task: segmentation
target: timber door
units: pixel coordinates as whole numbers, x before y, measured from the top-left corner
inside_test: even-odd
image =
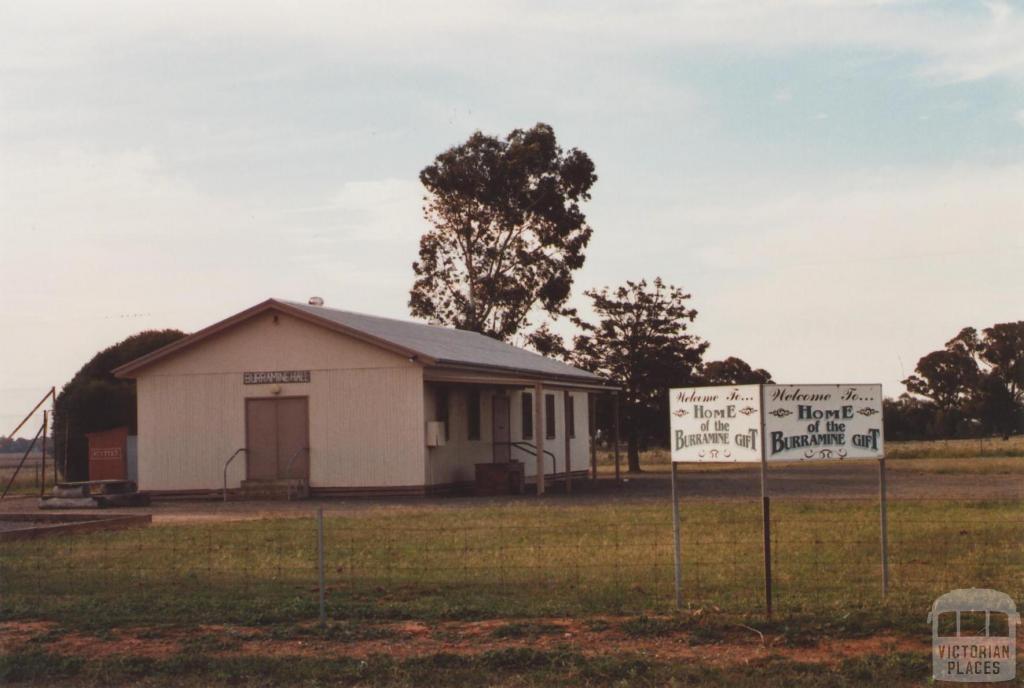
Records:
[[[247,480],[270,480],[290,478],[309,480],[308,398],[303,397],[246,399]]]
[[[277,440],[276,399],[246,399],[246,440],[247,480],[277,480]]]
[[[492,461],[496,463],[506,463],[510,461],[511,453],[511,448],[509,444],[511,436],[510,429],[510,401],[507,395],[493,395],[492,400]]]

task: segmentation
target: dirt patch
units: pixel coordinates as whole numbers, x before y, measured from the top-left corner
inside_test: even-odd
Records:
[[[922,640],[888,634],[856,639],[824,639],[815,646],[787,647],[784,637],[764,635],[743,627],[727,628],[723,636],[710,641],[696,631],[665,632],[653,637],[631,637],[621,629],[628,618],[603,617],[599,619],[532,619],[525,621],[495,620],[430,624],[414,621],[390,624],[344,626],[330,623],[324,630],[309,624],[280,628],[205,626],[186,628],[140,627],[116,630],[98,635],[60,629],[56,624],[32,621],[0,623],[0,633],[8,652],[33,646],[58,654],[83,657],[133,656],[160,659],[191,651],[220,656],[249,656],[306,657],[343,655],[361,659],[377,654],[403,659],[440,653],[474,655],[493,650],[528,647],[539,650],[572,650],[588,656],[629,653],[661,660],[693,660],[712,667],[749,663],[775,656],[806,663],[832,664],[847,658],[898,652],[927,653],[930,645]],[[513,622],[528,630],[521,637],[509,637],[498,632]],[[543,632],[531,634],[529,628],[542,628]]]
[[[57,628],[57,624],[53,622],[39,621],[18,621],[0,624],[0,637],[2,637],[5,644],[16,644],[20,642],[25,642]]]

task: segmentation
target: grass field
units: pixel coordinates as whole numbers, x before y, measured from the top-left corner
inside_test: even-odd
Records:
[[[673,543],[668,500],[650,496],[639,499],[459,500],[328,507],[325,522],[326,627],[319,627],[315,514],[232,522],[194,522],[0,545],[0,671],[0,684],[91,686],[233,685],[544,686],[550,685],[885,686],[923,685],[929,673],[927,613],[933,598],[956,587],[992,587],[1024,600],[1024,510],[1019,500],[892,500],[889,515],[891,590],[884,600],[881,595],[878,508],[875,500],[777,499],[771,508],[775,617],[764,616],[761,517],[757,500],[689,499],[682,510],[683,610],[673,606]],[[891,460],[891,469],[930,473],[1021,474],[1019,457],[925,457]],[[723,467],[687,466],[687,470],[719,470]]]
[[[848,686],[921,686],[920,676],[927,675],[931,665],[918,654],[892,653],[879,657],[841,659],[833,665],[810,664],[773,656],[761,661],[725,668],[688,661],[673,661],[631,652],[595,657],[566,646],[550,650],[515,647],[469,655],[446,652],[402,659],[383,653],[364,658],[331,652],[318,656],[225,656],[221,653],[182,651],[165,658],[122,656],[91,657],[58,655],[40,651],[0,657],[0,675],[20,684],[76,686],[140,685],[195,686],[226,685],[267,686],[294,685],[319,686],[492,686],[496,688],[566,686],[706,686],[727,688],[786,688],[793,686],[840,688]]]
[[[601,508],[521,503],[514,506],[487,508],[369,510],[355,517],[326,517],[326,558],[329,616],[339,619],[462,619],[609,614],[661,614],[673,611],[672,535],[667,504],[613,504]],[[227,523],[157,526],[148,529],[5,544],[0,570],[6,591],[1,604],[4,618],[35,618],[82,626],[110,626],[140,623],[262,623],[310,619],[316,615],[316,543],[312,517]],[[890,509],[892,594],[881,604],[877,505],[852,500],[840,503],[780,502],[772,510],[776,608],[784,615],[829,615],[850,610],[897,617],[912,610],[917,616],[936,595],[957,586],[996,587],[1019,597],[1024,595],[1024,519],[1019,504],[1004,502],[895,502]],[[683,509],[684,593],[688,606],[755,618],[762,608],[760,511],[756,504],[697,502]]]
[[[30,632],[0,659],[0,681],[68,685],[205,685],[224,682],[241,685],[553,685],[692,685],[747,686],[917,685],[927,672],[925,616],[932,598],[954,587],[995,587],[1020,599],[1024,592],[1024,518],[1018,504],[1003,502],[896,502],[891,508],[892,592],[884,602],[880,594],[877,511],[873,503],[778,503],[773,520],[776,617],[770,623],[763,616],[760,519],[756,504],[703,502],[686,505],[683,526],[685,610],[673,610],[671,529],[666,506],[648,502],[585,507],[521,502],[502,507],[376,508],[325,519],[328,627],[317,629],[316,541],[313,516],[228,523],[153,526],[148,529],[4,544],[0,561],[0,624]],[[802,647],[870,641],[869,651],[840,658],[801,655]],[[410,622],[426,628],[420,636],[409,635]],[[494,620],[485,635],[471,629]],[[147,642],[170,651],[149,652]],[[717,662],[717,652],[734,660]]]
[[[975,473],[980,474],[1003,473],[1024,474],[1024,434],[1005,439],[997,438],[963,439],[928,441],[886,442],[886,453],[889,467],[896,470],[911,470],[934,473]],[[669,449],[655,448],[641,452],[641,465],[644,470],[667,470],[670,465],[671,458]],[[683,465],[683,470],[696,472],[726,470],[730,468],[743,469],[743,464],[707,464],[692,463]],[[609,449],[600,449],[598,453],[598,466],[604,471],[614,465],[614,453]],[[620,451],[621,468],[625,470],[627,461],[624,444]],[[829,462],[808,462],[803,465],[828,467]]]
[[[944,475],[1024,475],[1024,457],[1011,456],[1007,457],[985,457],[900,458],[887,458],[887,470]],[[682,473],[719,473],[723,471],[738,471],[749,470],[750,464],[741,463],[719,464],[686,463],[679,466]],[[656,452],[646,452],[641,455],[641,468],[643,472],[658,473],[669,473],[671,465],[669,461],[657,461]],[[807,462],[799,464],[810,469],[827,471],[831,470],[830,464],[823,462]],[[613,462],[599,463],[598,470],[600,475],[609,476],[614,474]],[[773,465],[773,469],[778,466],[798,465],[786,462]],[[626,466],[624,462],[620,470],[625,474]]]
[[[1024,435],[1017,435],[1005,440],[1001,438],[987,438],[897,442],[886,442],[886,455],[891,458],[976,458],[999,457],[1024,457]]]
[[[41,471],[41,454],[34,454],[29,456],[20,470],[16,474],[16,469],[22,457],[22,454],[14,454],[0,453],[0,493],[7,485],[11,478],[15,476],[14,482],[10,486],[9,494],[38,494],[42,480]],[[45,481],[47,489],[53,486],[54,473],[53,456],[48,456]]]

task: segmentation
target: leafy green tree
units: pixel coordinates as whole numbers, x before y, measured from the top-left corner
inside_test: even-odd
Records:
[[[932,399],[940,409],[949,410],[961,408],[974,392],[980,377],[980,371],[973,356],[963,348],[953,347],[932,352],[919,359],[914,374],[902,381],[910,392]]]
[[[32,440],[24,437],[14,438],[0,437],[0,452],[7,453],[23,453],[29,449],[32,444]],[[36,443],[37,448],[42,439],[41,435],[39,439]],[[52,437],[48,437],[47,441],[52,443]]]
[[[1000,434],[1006,439],[1019,428],[1020,403],[1014,399],[1012,391],[995,373],[984,374],[979,384],[971,410],[971,415],[978,419],[984,431],[989,434]]]
[[[767,384],[773,382],[771,374],[763,369],[752,369],[748,363],[736,357],[728,357],[720,361],[711,361],[703,364],[700,374],[700,384],[709,385]]]
[[[909,392],[932,399],[936,407],[934,419],[935,432],[941,436],[954,436],[962,425],[976,394],[981,372],[970,350],[954,339],[947,343],[947,348],[932,352],[919,359],[914,374],[902,381]]]
[[[965,327],[940,350],[929,353],[918,361],[914,374],[903,381],[910,392],[931,399],[936,407],[932,425],[940,435],[948,436],[963,428],[971,425],[986,432],[996,432],[1006,436],[1020,429],[1022,412],[1024,408],[1024,320],[994,325],[979,332],[973,327]]]
[[[85,434],[127,425],[132,433],[137,429],[135,380],[115,378],[111,370],[184,337],[186,333],[170,329],[156,331],[145,331],[130,337],[98,353],[84,365],[62,389],[55,401],[53,432],[56,446],[54,455],[64,462],[63,473],[67,480],[85,480],[88,474],[88,446]],[[67,447],[63,446],[67,437]]]
[[[545,356],[571,362],[571,353],[566,346],[563,338],[551,329],[546,321],[526,336],[524,344],[538,353]]]
[[[989,372],[1004,385],[1009,396],[1018,404],[1024,403],[1024,320],[993,325],[983,330],[983,336],[977,348],[979,356],[989,368]]]
[[[629,472],[640,472],[639,451],[651,438],[667,442],[668,392],[669,387],[693,384],[697,380],[702,357],[709,344],[686,330],[698,313],[686,305],[691,296],[678,287],[667,285],[658,277],[650,285],[645,279],[638,282],[627,281],[622,287],[585,291],[599,320],[592,324],[575,315],[571,319],[583,332],[574,339],[573,361],[579,366],[604,376],[620,388],[622,419],[627,442]]]
[[[883,401],[884,432],[886,439],[899,441],[928,439],[933,436],[937,408],[933,402],[915,397],[907,393],[903,393],[898,399],[886,398]]]
[[[560,148],[551,126],[540,123],[529,129],[515,129],[503,140],[477,131],[464,143],[442,153],[419,174],[426,191],[424,214],[433,228],[422,236],[409,303],[412,314],[462,329],[479,332],[505,341],[528,326],[530,313],[536,306],[553,317],[572,313],[564,309],[573,283],[573,272],[584,264],[584,252],[592,233],[580,205],[590,198],[590,189],[597,179],[592,161],[582,150]]]

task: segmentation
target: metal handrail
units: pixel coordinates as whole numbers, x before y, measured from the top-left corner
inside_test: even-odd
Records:
[[[537,456],[537,447],[531,443],[523,441],[519,442],[513,442],[494,442],[491,444],[502,446],[507,445],[518,449],[535,457]],[[546,448],[543,453],[551,458],[552,462],[553,475],[557,475],[557,460],[554,454],[548,450]]]
[[[301,451],[309,451],[309,447],[299,447],[289,459],[286,465],[285,478],[286,481],[290,481],[289,477],[294,460]],[[287,487],[287,492],[288,500],[290,501],[292,497],[292,492],[291,483],[288,482]]]
[[[228,466],[239,453],[247,452],[247,448],[243,447],[236,450],[227,460],[224,465],[223,474],[223,501],[227,502],[227,474]]]

